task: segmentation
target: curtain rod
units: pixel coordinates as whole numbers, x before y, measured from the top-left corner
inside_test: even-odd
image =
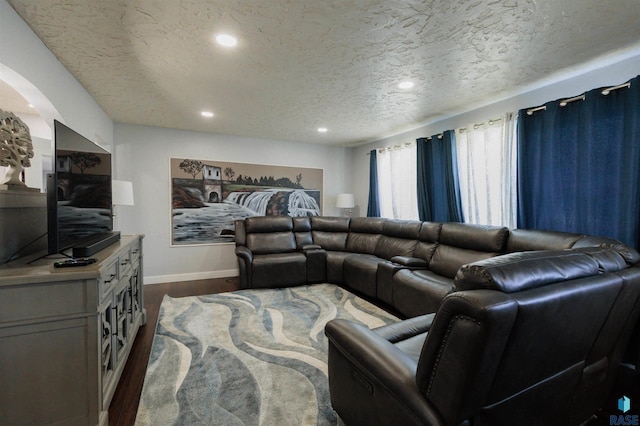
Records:
[[[491,119],[487,121],[487,123],[481,122],[483,123],[477,123],[473,125],[473,129],[476,130],[480,127],[486,124],[490,125],[490,126],[496,123],[497,122],[502,120],[502,118],[498,118],[494,119]],[[467,130],[466,126],[458,129],[459,132],[463,132]]]
[[[601,91],[601,95],[609,95],[612,91],[617,90],[623,88],[630,88],[631,84],[630,81],[622,84],[606,88]],[[559,104],[562,107],[566,106],[569,103],[579,100],[585,100],[585,94],[561,100]],[[536,112],[542,110],[546,110],[546,106],[542,104],[542,106],[531,108],[526,111],[527,115],[531,115]]]
[[[626,82],[626,83],[619,85],[607,88],[602,90],[601,94],[606,96],[607,95],[611,93],[611,91],[616,90],[623,88],[630,88],[631,85],[630,82]]]
[[[413,142],[407,142],[405,143],[400,145],[386,146],[388,147],[379,148],[375,148],[375,150],[379,153],[383,153],[386,151],[390,151],[393,149],[401,149],[412,146]],[[442,139],[443,137],[443,133],[438,133],[440,134],[435,135],[438,139]],[[427,141],[432,140],[432,136],[430,136],[425,139],[429,140]],[[370,151],[366,152],[365,155],[370,155]]]
[[[389,146],[381,148],[377,148],[373,149],[375,150],[379,153],[383,153],[386,151],[390,151],[393,149],[402,149],[404,148],[409,147],[414,143],[410,142],[407,142],[403,144],[392,145],[394,146]],[[370,151],[366,152],[365,155],[370,155]]]
[[[574,102],[580,100],[584,101],[585,99],[585,94],[584,94],[570,98],[565,99],[561,101],[560,101],[559,105],[562,107],[566,106],[569,103]]]
[[[544,106],[541,106],[533,108],[527,110],[527,115],[533,115],[533,113],[534,113],[541,110],[546,110],[546,106],[542,105]]]

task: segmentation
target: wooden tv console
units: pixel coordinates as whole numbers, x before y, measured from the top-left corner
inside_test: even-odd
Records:
[[[60,256],[41,258],[28,265],[37,255],[28,257],[0,266],[0,419],[0,423],[10,425],[43,425],[47,424],[108,425],[108,408],[138,330],[146,321],[143,305],[142,235],[126,235],[118,242],[95,254],[97,262],[88,266],[53,268],[54,261],[61,260]]]

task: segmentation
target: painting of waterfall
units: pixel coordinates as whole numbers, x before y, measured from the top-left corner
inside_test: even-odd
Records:
[[[172,239],[171,244],[177,246],[204,244],[235,243],[235,220],[253,216],[311,216],[322,215],[322,193],[323,169],[318,169],[222,162],[202,160],[170,158],[172,199],[171,212]]]

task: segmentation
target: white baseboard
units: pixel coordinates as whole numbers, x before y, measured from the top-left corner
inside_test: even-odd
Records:
[[[239,269],[232,270],[213,271],[203,272],[198,272],[182,274],[155,276],[144,276],[144,285],[151,284],[156,284],[172,282],[177,282],[198,280],[205,279],[221,278],[234,277],[239,275]]]

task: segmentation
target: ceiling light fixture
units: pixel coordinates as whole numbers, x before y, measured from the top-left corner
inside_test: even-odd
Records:
[[[215,37],[217,43],[223,46],[228,47],[233,47],[237,45],[237,39],[234,37],[230,35],[226,34],[220,34]]]
[[[414,83],[410,81],[406,81],[399,83],[398,86],[401,89],[410,89],[414,87]]]
[[[209,111],[203,111],[202,110],[201,115],[206,118],[210,118],[214,117],[214,113]]]
[[[328,129],[324,127],[321,127],[316,130],[321,133],[325,133],[329,130]]]

